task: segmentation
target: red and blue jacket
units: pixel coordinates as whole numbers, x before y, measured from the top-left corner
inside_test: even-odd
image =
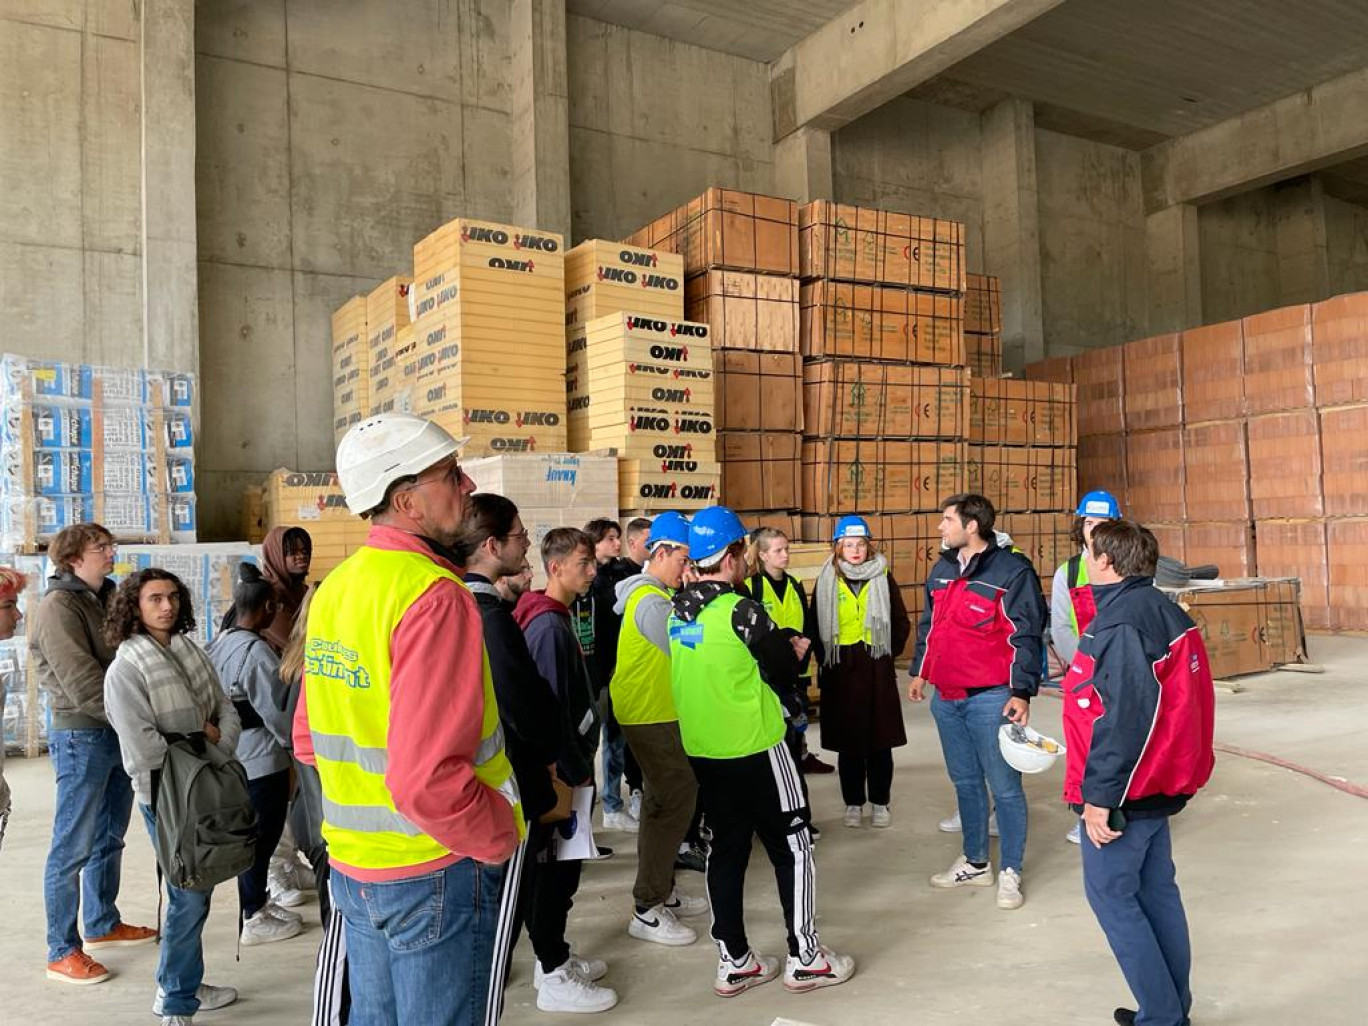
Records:
[[[941,700],[963,700],[972,692],[1009,685],[1014,696],[1029,699],[1037,693],[1042,675],[1042,637],[1047,610],[1040,583],[1031,562],[1022,554],[990,542],[985,550],[973,556],[961,572],[957,550],[945,550],[926,581],[926,600],[918,625],[916,649],[911,663],[914,673],[936,687]]]
[[[1064,800],[1077,808],[1084,803],[1141,816],[1175,814],[1209,780],[1214,764],[1215,689],[1201,632],[1181,608],[1152,585],[1152,577],[1132,577],[1111,585],[1093,585],[1097,615],[1081,637],[1079,649],[1064,680],[1064,725],[1067,750]]]

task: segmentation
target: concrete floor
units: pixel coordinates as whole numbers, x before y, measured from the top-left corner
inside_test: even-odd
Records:
[[[837,782],[830,776],[811,780],[817,820],[827,830],[818,851],[822,941],[859,959],[859,974],[847,986],[796,998],[774,984],[725,1002],[710,994],[715,950],[705,940],[688,949],[667,949],[630,940],[624,930],[634,863],[629,838],[609,834],[620,855],[589,868],[570,925],[578,950],[606,958],[621,1004],[604,1018],[623,1024],[691,1022],[702,1012],[714,1026],[763,1026],[780,1017],[821,1026],[886,1023],[1103,1024],[1130,997],[1081,894],[1077,849],[1063,841],[1070,815],[1058,801],[1060,773],[1027,779],[1032,813],[1023,910],[997,911],[990,891],[936,892],[925,881],[956,855],[956,840],[936,832],[936,823],[953,805],[927,709],[907,707],[910,745],[898,751],[893,828],[884,831],[842,829]],[[1368,970],[1368,803],[1299,774],[1225,755],[1207,792],[1177,822],[1175,847],[1195,940],[1195,1024],[1348,1026],[1365,1022],[1362,991]],[[16,809],[0,859],[0,958],[4,1022],[141,1023],[150,1021],[155,948],[112,951],[104,961],[118,974],[108,984],[81,989],[45,982],[41,877],[52,813],[50,766],[45,759],[8,761]],[[1311,655],[1329,670],[1323,677],[1279,673],[1244,679],[1242,693],[1219,695],[1218,741],[1275,754],[1363,784],[1368,781],[1368,749],[1363,745],[1368,639],[1313,638]],[[205,935],[209,982],[235,985],[244,997],[233,1009],[200,1017],[206,1023],[306,1023],[316,923],[302,938],[233,956],[235,905],[231,889],[222,889]],[[128,921],[151,924],[156,908],[152,849],[137,822],[129,834],[121,907]],[[748,892],[751,941],[763,952],[779,952],[783,942],[772,877],[757,851]],[[580,1020],[537,1012],[531,987],[530,951],[522,941],[503,1022],[511,1025]],[[1060,702],[1043,697],[1032,721],[1049,733],[1059,730]],[[683,873],[684,889],[701,894],[702,878]]]

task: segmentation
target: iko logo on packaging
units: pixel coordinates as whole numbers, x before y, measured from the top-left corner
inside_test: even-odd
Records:
[[[658,255],[650,251],[641,251],[622,249],[619,254],[619,260],[624,264],[646,267],[658,267]]]
[[[652,452],[656,459],[671,460],[692,459],[693,445],[687,443],[682,445],[660,444],[654,446]]]
[[[516,260],[497,257],[491,257],[488,262],[488,267],[526,273],[533,273],[535,269],[535,262],[530,260]]]
[[[641,497],[647,499],[673,499],[677,497],[682,500],[710,500],[716,496],[716,485],[691,484],[681,485],[674,482],[668,483],[644,483],[639,486],[638,492]]]

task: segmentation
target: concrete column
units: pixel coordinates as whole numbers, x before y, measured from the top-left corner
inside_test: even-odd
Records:
[[[1148,332],[1158,334],[1182,330],[1202,324],[1201,270],[1198,211],[1194,204],[1178,204],[1146,216],[1146,233]]]
[[[565,0],[514,0],[511,7],[512,155],[513,217],[516,224],[561,232],[569,247],[571,226]]]
[[[1278,257],[1281,304],[1288,305],[1320,301],[1330,296],[1330,279],[1324,190],[1320,178],[1313,175],[1275,186],[1275,235]]]
[[[195,0],[144,0],[141,22],[141,216],[143,327],[144,366],[198,372],[199,363],[196,191],[195,164],[196,138],[194,22]]]
[[[814,200],[834,198],[831,133],[819,129],[802,128],[783,139],[775,145],[775,182],[777,195],[794,198],[801,204]]]
[[[1000,277],[1002,293],[1002,332],[1004,365],[1013,371],[1047,356],[1044,340],[1039,232],[1039,217],[1033,105],[1028,101],[1009,97],[984,113],[982,120],[982,144],[984,212],[983,229],[986,273]]]

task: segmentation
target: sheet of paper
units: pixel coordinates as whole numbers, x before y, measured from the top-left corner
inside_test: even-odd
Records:
[[[590,784],[574,788],[571,819],[567,823],[557,824],[555,839],[555,857],[557,861],[590,860],[598,858],[598,850],[592,832],[592,814],[593,788]],[[574,829],[569,837],[565,837],[565,830]]]

